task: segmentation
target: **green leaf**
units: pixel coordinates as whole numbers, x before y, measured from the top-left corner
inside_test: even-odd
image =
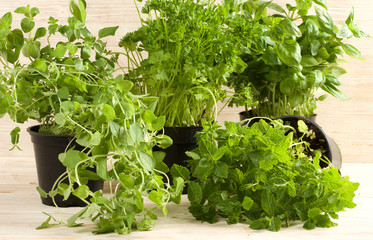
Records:
[[[119,175],[119,179],[122,185],[123,184],[126,188],[131,189],[134,187],[134,183],[133,180],[132,180],[130,175],[127,175],[123,173],[120,173]]]
[[[81,215],[81,218],[89,218],[98,211],[99,211],[100,207],[98,204],[94,203],[93,203],[88,207],[87,211],[83,212],[85,213]]]
[[[180,177],[185,180],[189,180],[190,178],[190,171],[185,167],[175,164],[171,167],[171,174],[173,178]]]
[[[96,161],[96,171],[99,177],[101,177],[103,180],[108,181],[110,179],[108,175],[107,166],[107,162],[106,158],[97,158]]]
[[[121,81],[116,83],[116,85],[119,91],[123,94],[128,94],[132,88],[134,84],[133,83],[133,82],[127,80],[123,80]]]
[[[270,8],[281,13],[284,13],[285,15],[286,12],[281,6],[272,2],[268,5],[268,8]]]
[[[104,104],[103,107],[103,115],[104,115],[107,122],[114,120],[116,118],[116,114],[115,111],[112,106],[108,105],[109,104]]]
[[[75,55],[77,53],[78,49],[77,45],[73,43],[69,43],[67,44],[67,48],[68,50],[70,55]]]
[[[342,44],[342,47],[345,52],[350,56],[358,59],[363,59],[360,51],[355,47],[349,44]]]
[[[301,65],[304,67],[311,67],[319,65],[319,63],[313,56],[309,55],[304,55],[303,57],[302,55]]]
[[[64,201],[68,199],[71,193],[71,187],[68,185],[64,183],[60,183],[58,187],[58,193],[64,197],[63,199]]]
[[[188,198],[191,203],[200,203],[202,199],[202,190],[200,185],[199,184],[199,183],[194,182],[190,182],[188,185]]]
[[[63,101],[62,103],[61,101],[60,107],[61,105],[61,109],[67,113],[68,113],[74,110],[75,106],[73,102],[71,101]]]
[[[129,130],[129,134],[134,143],[137,144],[143,141],[144,141],[144,133],[141,126],[137,123],[136,122],[131,124]]]
[[[334,30],[334,24],[332,19],[328,12],[323,8],[315,7],[317,18],[319,24],[324,31],[330,34],[335,35]]]
[[[253,199],[247,196],[245,196],[243,200],[242,205],[243,209],[247,210],[248,211],[250,210],[253,205],[254,201]]]
[[[193,174],[193,175],[203,181],[205,181],[207,178],[212,172],[214,168],[214,164],[215,165],[213,161],[210,161],[205,158],[202,158],[198,163],[194,169]]]
[[[70,227],[76,227],[82,225],[82,223],[78,224],[77,225],[76,220],[82,216],[88,209],[89,206],[87,206],[84,208],[83,209],[72,216],[67,220],[67,226]]]
[[[261,206],[263,210],[267,213],[269,217],[273,217],[274,216],[276,203],[275,198],[273,194],[270,190],[266,189],[268,190],[264,190],[261,195]]]
[[[36,189],[40,195],[41,197],[46,198],[48,197],[48,194],[42,189],[38,186],[37,185]]]
[[[15,47],[22,47],[24,43],[24,36],[22,31],[18,29],[15,29],[9,33],[7,37],[8,41]]]
[[[154,191],[154,190],[150,192],[148,196],[149,200],[150,200],[157,204],[158,205],[162,205],[163,200],[161,199],[163,199],[163,195],[160,192],[156,191]]]
[[[50,227],[51,225],[49,223],[51,219],[51,216],[49,216],[42,224],[35,228],[38,230]]]
[[[213,154],[212,159],[215,161],[217,161],[223,157],[225,153],[229,151],[229,148],[227,146],[223,146],[223,147],[217,149],[217,151]]]
[[[150,131],[160,131],[163,127],[165,123],[165,116],[156,117],[153,112],[147,109],[146,109],[142,115],[143,119],[147,124],[149,128]]]
[[[65,167],[67,167],[71,169],[74,169],[76,165],[83,161],[87,159],[89,157],[84,153],[76,150],[70,149],[65,153],[59,155],[59,159]]]
[[[284,79],[280,82],[280,89],[281,93],[285,94],[285,95],[289,96],[293,95],[294,91],[296,87],[297,76],[291,75]]]
[[[75,0],[70,0],[70,11],[74,17],[76,17],[81,23],[85,24],[86,18],[86,11],[84,1],[80,0],[78,0],[78,4],[76,4]]]
[[[328,9],[326,0],[312,0],[313,2],[321,6],[326,9]]]
[[[91,56],[91,48],[87,47],[83,47],[81,50],[81,58],[84,59],[89,59]]]
[[[12,14],[9,12],[7,12],[7,13],[2,16],[4,17],[2,17],[0,22],[2,23],[4,28],[7,27],[11,27],[12,21]]]
[[[43,72],[47,72],[48,68],[46,61],[43,59],[37,58],[37,60],[36,58],[32,64],[32,68],[33,67],[37,70]]]
[[[304,121],[300,120],[299,119],[297,123],[298,125],[298,130],[302,133],[306,134],[308,131],[308,127],[305,123]]]
[[[321,88],[326,92],[337,98],[341,100],[348,100],[349,98],[342,92],[336,88],[336,87],[329,83],[325,83]]]
[[[15,13],[24,14],[30,12],[30,7],[29,6],[27,7],[22,6],[22,7],[15,8],[17,9],[14,11]]]
[[[62,87],[58,90],[57,95],[59,98],[64,99],[69,99],[70,95],[69,90],[68,88],[64,86],[65,87]]]
[[[297,37],[301,37],[302,35],[301,31],[300,30],[296,24],[294,22],[287,18],[285,18],[279,23],[281,27],[282,27],[285,32],[291,35],[293,35]]]
[[[146,170],[151,171],[155,168],[156,162],[154,158],[147,153],[143,151],[140,151],[139,154],[139,159],[142,164]]]
[[[294,40],[285,40],[283,44],[281,44],[277,45],[276,51],[278,55],[282,62],[289,66],[293,66],[294,67],[299,65],[301,61],[302,58],[301,53],[301,49],[298,43]]]
[[[89,144],[92,146],[96,146],[100,145],[102,137],[101,133],[97,131],[97,132],[94,133],[91,137],[89,141]]]
[[[64,114],[62,113],[57,113],[54,117],[55,122],[59,125],[63,126],[66,122],[67,120]]]
[[[35,34],[34,39],[35,40],[39,38],[44,37],[46,34],[46,28],[42,27],[41,27],[37,29]]]
[[[60,44],[57,44],[56,48],[53,52],[52,55],[57,58],[61,58],[64,57],[65,54],[67,49],[66,45],[62,43],[58,43]]]
[[[281,228],[281,223],[282,225],[281,219],[280,219],[276,217],[274,218],[272,218],[269,224],[268,230],[276,232],[280,230]]]
[[[169,136],[165,135],[158,135],[154,138],[156,141],[157,146],[163,149],[165,149],[169,147],[173,144],[173,141]]]
[[[35,22],[31,20],[28,18],[23,18],[21,22],[21,26],[22,30],[26,33],[30,32],[34,27],[35,26]]]
[[[217,162],[217,163],[214,168],[213,172],[215,176],[222,179],[226,179],[228,176],[228,165],[226,163],[222,162]]]
[[[267,228],[268,222],[265,218],[260,218],[255,220],[251,222],[250,223],[250,228],[255,230],[259,230],[262,229]]]
[[[256,9],[255,14],[254,20],[257,21],[262,18],[262,15],[263,17],[266,13],[266,9],[268,5],[270,5],[271,2],[264,2],[264,3],[262,2],[260,6]]]
[[[82,199],[84,199],[88,197],[90,192],[89,187],[85,185],[83,185],[79,186],[77,189],[76,188],[73,192],[74,195]]]
[[[85,0],[78,0],[79,3],[80,13],[82,23],[85,24],[86,18],[86,9]]]
[[[116,26],[114,27],[107,27],[99,30],[99,31],[98,35],[100,39],[108,36],[114,36],[116,31],[119,27],[120,26]]]
[[[14,128],[10,133],[11,138],[11,142],[13,145],[17,145],[19,142],[20,134],[19,134],[21,130],[20,127],[18,127],[18,126]]]

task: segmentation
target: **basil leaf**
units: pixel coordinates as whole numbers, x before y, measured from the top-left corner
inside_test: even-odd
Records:
[[[287,65],[292,66],[294,67],[299,65],[301,61],[302,58],[301,53],[301,49],[298,43],[294,40],[285,40],[283,44],[280,44],[276,46],[276,52],[278,56],[281,60],[283,62]]]

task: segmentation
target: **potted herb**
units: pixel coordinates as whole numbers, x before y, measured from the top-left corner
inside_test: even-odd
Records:
[[[284,125],[280,119],[267,123],[263,119],[249,127],[245,124],[252,119],[240,123],[225,122],[225,129],[217,125],[206,124],[203,131],[197,134],[198,147],[187,154],[193,159],[190,160],[191,172],[186,168],[176,165],[172,169],[174,176],[183,177],[188,185],[188,198],[191,203],[189,210],[197,220],[215,223],[219,216],[225,218],[230,225],[239,222],[249,224],[251,229],[268,229],[272,231],[279,231],[282,226],[288,226],[294,221],[302,222],[305,229],[312,229],[319,227],[331,227],[337,225],[331,220],[338,218],[337,212],[357,205],[352,201],[359,184],[350,182],[348,177],[341,177],[337,168],[330,165],[321,150],[311,148],[306,136],[314,134],[303,121],[299,120],[297,126],[302,135],[297,135],[295,129],[288,125]],[[322,160],[329,166],[321,169],[319,165]],[[189,179],[191,175],[195,180]]]
[[[48,28],[36,27],[36,19],[40,9],[28,6],[16,8],[15,13],[24,15],[19,28],[12,29],[12,13],[6,13],[1,19],[1,43],[0,47],[2,68],[1,67],[0,112],[3,116],[6,112],[15,123],[23,123],[31,119],[38,121],[40,125],[28,128],[34,147],[39,184],[41,188],[47,191],[51,190],[54,182],[66,169],[58,160],[58,154],[65,151],[68,146],[84,149],[73,141],[74,135],[82,127],[77,124],[66,126],[62,124],[66,119],[77,120],[79,106],[83,104],[92,103],[96,94],[98,81],[102,81],[111,76],[113,72],[113,61],[107,58],[107,51],[101,38],[96,39],[84,25],[84,8],[73,16],[68,19],[68,25],[60,25],[57,19],[50,17]],[[74,196],[68,199],[57,197],[54,199],[50,198],[42,199],[43,203],[48,205],[71,206],[86,204]],[[16,127],[11,133],[13,146],[17,147],[20,128]],[[103,181],[89,182],[93,190],[102,189]],[[67,39],[52,45],[55,35],[59,35]],[[74,10],[79,9],[72,0],[71,4]],[[95,60],[90,59],[91,55],[95,55]],[[103,33],[109,29],[103,29]]]
[[[246,2],[242,5],[262,26],[263,33],[257,40],[250,45],[251,53],[241,55],[248,67],[240,74],[233,74],[228,82],[228,86],[234,88],[237,97],[230,103],[246,107],[246,115],[259,116],[274,118],[287,115],[299,115],[307,117],[314,115],[317,107],[317,102],[324,100],[329,94],[345,101],[347,96],[338,89],[342,84],[338,78],[347,71],[338,65],[344,54],[357,58],[362,59],[360,51],[353,46],[343,41],[353,37],[359,38],[369,36],[353,22],[354,14],[353,9],[345,22],[337,26],[329,15],[325,1],[310,1],[296,1],[296,5],[286,4],[286,9],[272,2],[254,1]],[[241,94],[251,90],[251,94]],[[316,14],[311,14],[314,8]],[[267,10],[275,13],[268,14]]]
[[[90,218],[98,224],[95,233],[117,232],[127,233],[134,229],[149,230],[154,224],[155,215],[152,209],[161,208],[167,214],[166,204],[170,201],[179,202],[184,180],[180,178],[174,178],[174,187],[163,172],[164,166],[162,160],[165,153],[152,151],[154,145],[164,149],[172,143],[169,137],[156,134],[162,129],[165,117],[154,116],[155,98],[131,94],[133,83],[114,73],[118,57],[106,49],[106,45],[101,39],[107,36],[114,35],[117,27],[102,28],[96,38],[85,26],[86,11],[84,0],[70,1],[70,9],[73,16],[68,19],[69,25],[59,25],[56,19],[50,18],[48,29],[42,28],[33,31],[35,23],[34,18],[38,12],[37,8],[23,7],[17,8],[16,12],[24,14],[25,18],[21,23],[21,29],[11,29],[11,13],[5,14],[1,19],[1,61],[4,66],[1,75],[0,114],[7,113],[15,122],[22,123],[30,118],[40,121],[39,132],[51,134],[69,134],[81,148],[67,148],[57,156],[65,171],[56,179],[51,189],[37,188],[42,197],[49,197],[54,201],[59,194],[65,200],[73,195],[85,203],[85,207],[66,221],[56,219],[48,214],[48,219],[37,228],[51,227],[51,220],[72,227],[82,225],[75,222],[80,218]],[[104,195],[101,189],[91,189],[88,185],[88,180],[109,181],[110,191],[109,195]],[[55,47],[49,42],[55,33],[63,36],[68,40],[58,42]],[[156,203],[156,207],[149,209],[144,207],[144,197]],[[12,140],[16,147],[19,136],[19,127],[12,131]],[[47,37],[47,45],[42,48],[38,38]],[[21,63],[19,59],[21,53],[28,58],[29,63]],[[25,39],[24,32],[30,37]]]
[[[142,25],[138,30],[128,33],[121,39],[120,46],[124,48],[124,53],[128,58],[129,71],[128,78],[134,80],[136,90],[140,94],[147,94],[158,97],[158,103],[154,115],[166,117],[165,127],[165,133],[173,138],[174,144],[169,149],[165,161],[171,166],[174,160],[179,162],[185,158],[184,152],[195,147],[194,133],[201,130],[201,120],[216,120],[218,112],[217,101],[226,99],[226,91],[222,89],[227,77],[233,72],[242,67],[239,57],[242,48],[237,44],[236,35],[230,33],[235,29],[229,27],[228,23],[233,22],[239,23],[243,26],[250,21],[238,14],[234,14],[237,10],[228,5],[217,4],[213,1],[173,0],[148,0],[142,9],[144,17],[140,17]],[[247,24],[246,29],[252,29],[251,24]]]

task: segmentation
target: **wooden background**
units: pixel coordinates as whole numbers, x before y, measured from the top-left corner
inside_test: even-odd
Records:
[[[372,124],[373,116],[373,84],[371,78],[373,74],[373,39],[353,39],[348,41],[362,51],[366,61],[360,61],[349,58],[350,62],[343,65],[349,72],[341,78],[344,85],[343,90],[351,99],[347,101],[342,101],[329,97],[326,101],[319,103],[317,122],[323,127],[324,131],[338,143],[341,149],[343,157],[343,162],[350,162],[373,163],[373,128]],[[87,14],[87,24],[90,30],[96,34],[98,30],[104,27],[120,25],[116,36],[107,38],[109,48],[119,50],[116,46],[119,39],[127,32],[135,29],[140,25],[133,0],[87,0],[88,5]],[[327,0],[330,13],[336,23],[343,22],[347,17],[353,5],[355,8],[355,22],[364,30],[373,35],[373,0]],[[46,26],[49,16],[59,19],[60,23],[64,23],[69,15],[68,0],[0,0],[0,17],[9,11],[13,11],[17,7],[29,4],[39,8],[41,13],[37,19],[39,26]],[[9,133],[15,124],[5,117],[0,120],[0,159],[16,156],[29,161],[33,154],[28,134],[25,130],[27,126],[34,124],[33,121],[22,126],[21,146],[23,151],[7,151],[11,147]],[[241,109],[230,109],[226,108],[219,117],[220,124],[225,120],[238,120],[238,113]],[[274,0],[275,3],[282,4],[289,2],[294,3],[294,1],[287,0]],[[19,26],[21,16],[14,16],[14,24]],[[5,162],[0,161],[0,171],[5,171]]]

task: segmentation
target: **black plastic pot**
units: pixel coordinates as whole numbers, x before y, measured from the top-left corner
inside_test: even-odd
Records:
[[[297,129],[297,124],[298,120],[302,120],[305,122],[309,129],[311,129],[315,132],[316,136],[316,140],[310,139],[304,139],[310,142],[314,143],[310,145],[314,149],[318,149],[320,148],[325,151],[325,155],[332,163],[336,167],[340,170],[342,165],[342,159],[340,150],[338,146],[335,141],[331,138],[327,136],[320,126],[315,122],[317,114],[315,114],[308,118],[302,116],[294,115],[289,115],[280,117],[278,118],[284,120],[284,122],[288,122],[291,126]],[[241,121],[246,119],[255,117],[251,110],[247,112],[245,111],[239,113],[240,119]],[[262,118],[258,117],[252,120],[247,124],[250,126]],[[320,167],[326,167],[327,165],[326,163],[320,162]],[[265,121],[270,122],[267,118],[264,118]]]
[[[301,120],[307,125],[308,129],[312,130],[315,134],[317,138],[310,138],[305,136],[303,139],[310,143],[310,147],[313,149],[320,149],[325,152],[325,155],[333,165],[339,169],[341,169],[342,161],[340,151],[336,143],[330,138],[326,134],[320,126],[315,122],[309,118],[304,117],[295,115],[289,115],[278,118],[283,120],[287,124],[291,126],[298,131],[298,121]],[[320,161],[320,167],[326,167],[329,165],[324,162]],[[298,137],[304,133],[297,132]]]
[[[38,133],[39,125],[27,128],[27,130],[31,136],[31,140],[33,143],[36,163],[39,187],[48,192],[52,189],[53,185],[60,175],[64,173],[66,169],[58,159],[58,154],[65,152],[67,146],[74,137],[70,135],[60,135],[42,134]],[[58,207],[83,206],[87,205],[83,201],[72,194],[66,201],[63,201],[63,196],[57,194],[54,199]],[[87,184],[91,191],[97,191],[103,188],[103,181],[89,181]],[[43,204],[50,206],[55,206],[50,196],[46,198],[41,198]],[[82,150],[83,148],[74,142],[68,147],[75,147],[76,150]],[[66,180],[65,183],[69,183]]]
[[[191,151],[197,147],[197,141],[195,137],[194,138],[195,134],[203,129],[201,126],[192,126],[188,127],[164,127],[164,134],[168,136],[173,140],[173,144],[169,147],[165,149],[162,149],[155,146],[154,151],[162,151],[166,153],[165,160],[164,158],[164,162],[171,170],[172,164],[177,164],[182,166],[187,167],[187,161],[185,160],[191,159],[184,153],[187,151]],[[168,177],[172,183],[172,178],[169,172]]]

